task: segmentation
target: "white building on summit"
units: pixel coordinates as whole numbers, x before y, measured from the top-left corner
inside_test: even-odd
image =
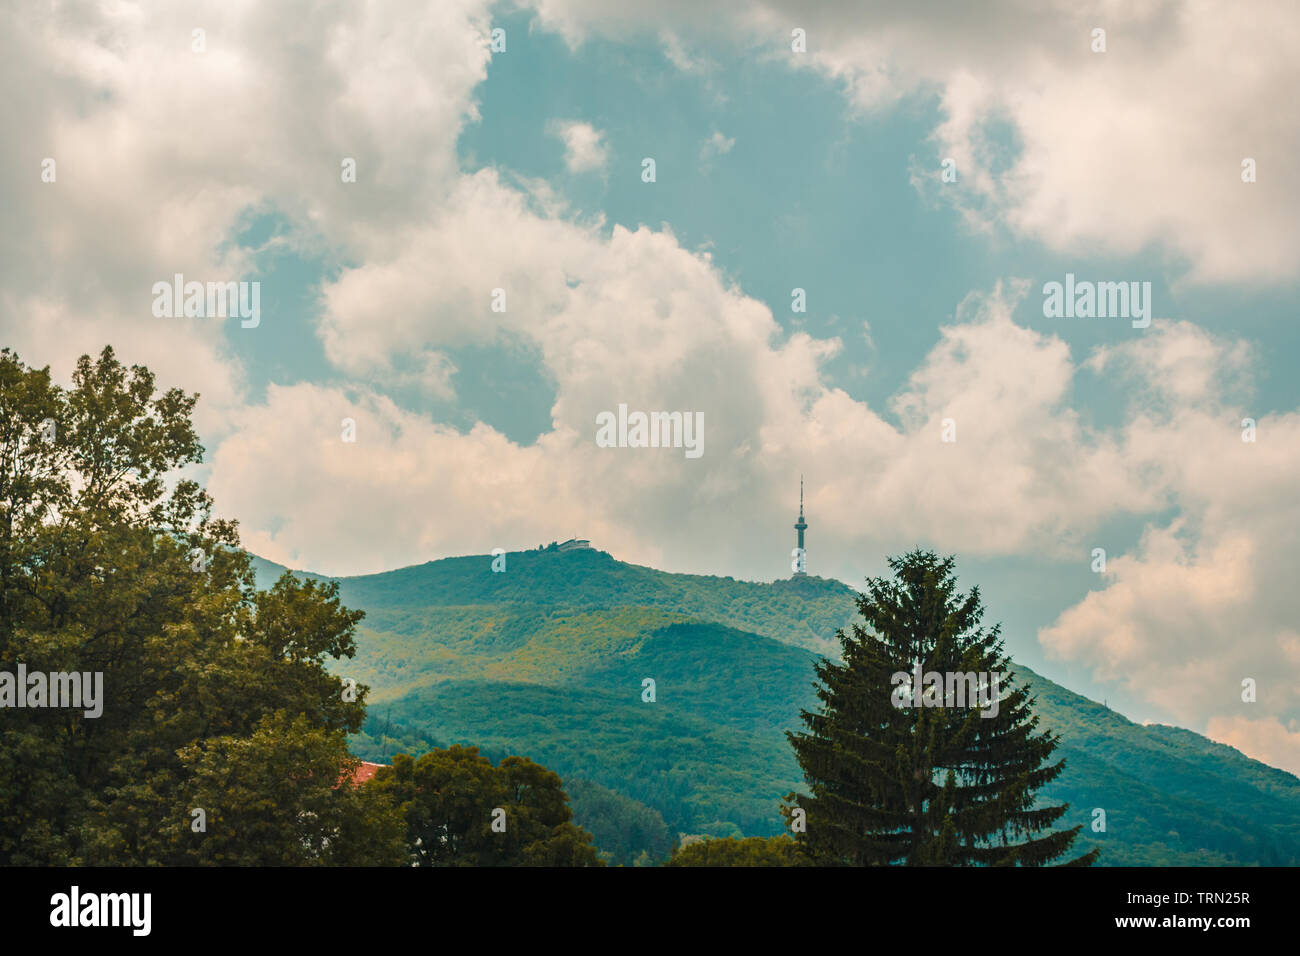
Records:
[[[591,545],[589,539],[578,539],[574,538],[558,544],[558,550],[563,551],[581,549],[591,549]]]

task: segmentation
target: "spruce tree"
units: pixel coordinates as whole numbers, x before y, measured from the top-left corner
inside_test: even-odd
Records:
[[[1062,772],[1065,761],[1048,762],[1060,738],[1038,732],[1029,685],[1018,687],[997,626],[985,629],[978,587],[963,595],[957,590],[953,558],[919,550],[888,560],[894,577],[870,578],[857,603],[863,622],[836,634],[843,652],[840,662],[824,660],[817,665],[819,713],[801,712],[806,732],[788,734],[811,793],[787,798],[787,816],[798,806],[806,812],[806,831],[797,835],[812,860],[826,865],[1045,865],[1066,853],[1081,828],[1051,830],[1069,806],[1035,806],[1035,792]],[[971,701],[967,686],[948,674],[983,674],[986,697]],[[924,678],[913,696],[917,662],[923,675],[941,674],[944,683]],[[1091,865],[1097,850],[1072,860],[1069,865]]]

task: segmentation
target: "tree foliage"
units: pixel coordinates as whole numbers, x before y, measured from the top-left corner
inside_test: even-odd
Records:
[[[742,839],[729,838],[701,840],[681,846],[666,865],[676,867],[770,867],[809,866],[811,862],[799,844],[787,835],[767,838],[754,837]]]
[[[569,778],[565,785],[576,820],[591,833],[603,857],[615,865],[655,865],[665,862],[673,852],[675,841],[660,812],[636,800],[589,780]]]
[[[284,577],[268,591],[258,593],[234,523],[212,518],[212,501],[196,482],[176,474],[203,456],[190,419],[197,397],[175,389],[158,393],[152,373],[140,366],[126,369],[106,347],[96,361],[81,357],[68,390],[51,383],[49,369],[29,369],[11,351],[0,352],[0,671],[102,673],[103,707],[98,718],[65,706],[0,711],[0,864],[325,863],[340,859],[340,834],[362,831],[376,841],[370,856],[391,862],[401,827],[339,781],[347,756],[344,736],[361,728],[366,688],[347,701],[324,662],[352,656],[354,627],[362,615],[340,606],[335,586]],[[197,829],[195,809],[206,814],[206,830]]]
[[[983,612],[977,587],[964,595],[957,591],[953,559],[918,550],[890,561],[894,578],[869,579],[857,606],[865,624],[836,634],[842,648],[841,662],[824,661],[818,666],[820,711],[802,713],[806,732],[788,734],[811,791],[784,808],[791,817],[796,806],[806,812],[806,831],[797,836],[815,861],[826,864],[993,865],[1042,865],[1065,854],[1081,827],[1052,831],[1068,806],[1039,806],[1034,793],[1061,773],[1065,762],[1048,762],[1059,738],[1038,733],[1028,686],[1017,686],[997,626],[987,630],[980,625]],[[981,707],[937,687],[927,706],[898,706],[896,674],[912,675],[918,661],[924,674],[973,674],[1000,677],[996,706]],[[1097,856],[1095,849],[1071,862],[1088,866]]]
[[[495,766],[474,747],[453,746],[446,749],[436,749],[416,759],[404,754],[396,755],[392,767],[379,770],[371,785],[401,809],[407,825],[407,846],[413,863],[423,866],[601,866],[590,834],[571,823],[571,812],[558,775],[525,758],[511,755]]]

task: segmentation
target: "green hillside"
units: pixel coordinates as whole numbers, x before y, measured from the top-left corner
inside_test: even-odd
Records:
[[[448,559],[384,574],[339,579],[344,603],[368,611],[358,635],[359,655],[339,670],[372,686],[369,720],[352,749],[367,760],[454,743],[477,744],[493,759],[520,752],[581,783],[572,795],[576,818],[599,834],[635,830],[643,844],[622,848],[618,862],[628,862],[640,852],[662,859],[656,819],[672,833],[765,836],[781,832],[777,802],[802,781],[783,731],[796,727],[799,709],[813,706],[813,661],[834,648],[833,632],[854,617],[853,592],[839,582],[811,577],[765,584],[723,578],[671,574],[619,562],[601,551],[510,553],[506,573],[491,573],[489,556]],[[1081,850],[1100,845],[1103,865],[1300,864],[1300,780],[1183,729],[1139,725],[1022,667],[1018,674],[1034,686],[1042,726],[1060,734],[1067,768],[1042,797],[1072,804],[1066,824],[1085,823]],[[259,585],[266,585],[283,569],[258,560]],[[1094,807],[1106,810],[1106,833],[1091,832]],[[656,701],[642,702],[643,679],[655,680]]]
[[[821,653],[833,653],[836,647],[830,636],[853,614],[849,589],[837,581],[811,577],[768,584],[738,581],[728,577],[671,574],[618,561],[605,552],[591,550],[561,551],[532,551],[508,553],[506,573],[491,573],[489,556],[450,558],[385,573],[340,579],[344,601],[372,613],[420,612],[427,607],[502,605],[535,609],[557,607],[572,609],[624,607],[645,607],[724,624]],[[258,558],[259,583],[268,584],[283,568]]]

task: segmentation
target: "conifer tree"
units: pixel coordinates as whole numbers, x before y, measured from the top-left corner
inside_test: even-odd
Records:
[[[806,832],[795,834],[814,861],[829,865],[1044,865],[1066,854],[1081,827],[1052,831],[1069,806],[1036,806],[1035,792],[1062,773],[1064,761],[1048,762],[1060,738],[1038,731],[1029,686],[1017,686],[997,625],[986,630],[978,587],[963,595],[957,590],[953,559],[919,550],[888,560],[894,577],[870,578],[857,603],[864,622],[836,634],[842,649],[841,662],[823,660],[818,666],[820,712],[801,712],[807,731],[788,734],[811,793],[787,796],[787,816],[798,806],[806,812]],[[1072,860],[1069,865],[1090,865],[1098,855],[1096,850]],[[976,685],[956,675],[980,675],[984,696],[975,695]]]

